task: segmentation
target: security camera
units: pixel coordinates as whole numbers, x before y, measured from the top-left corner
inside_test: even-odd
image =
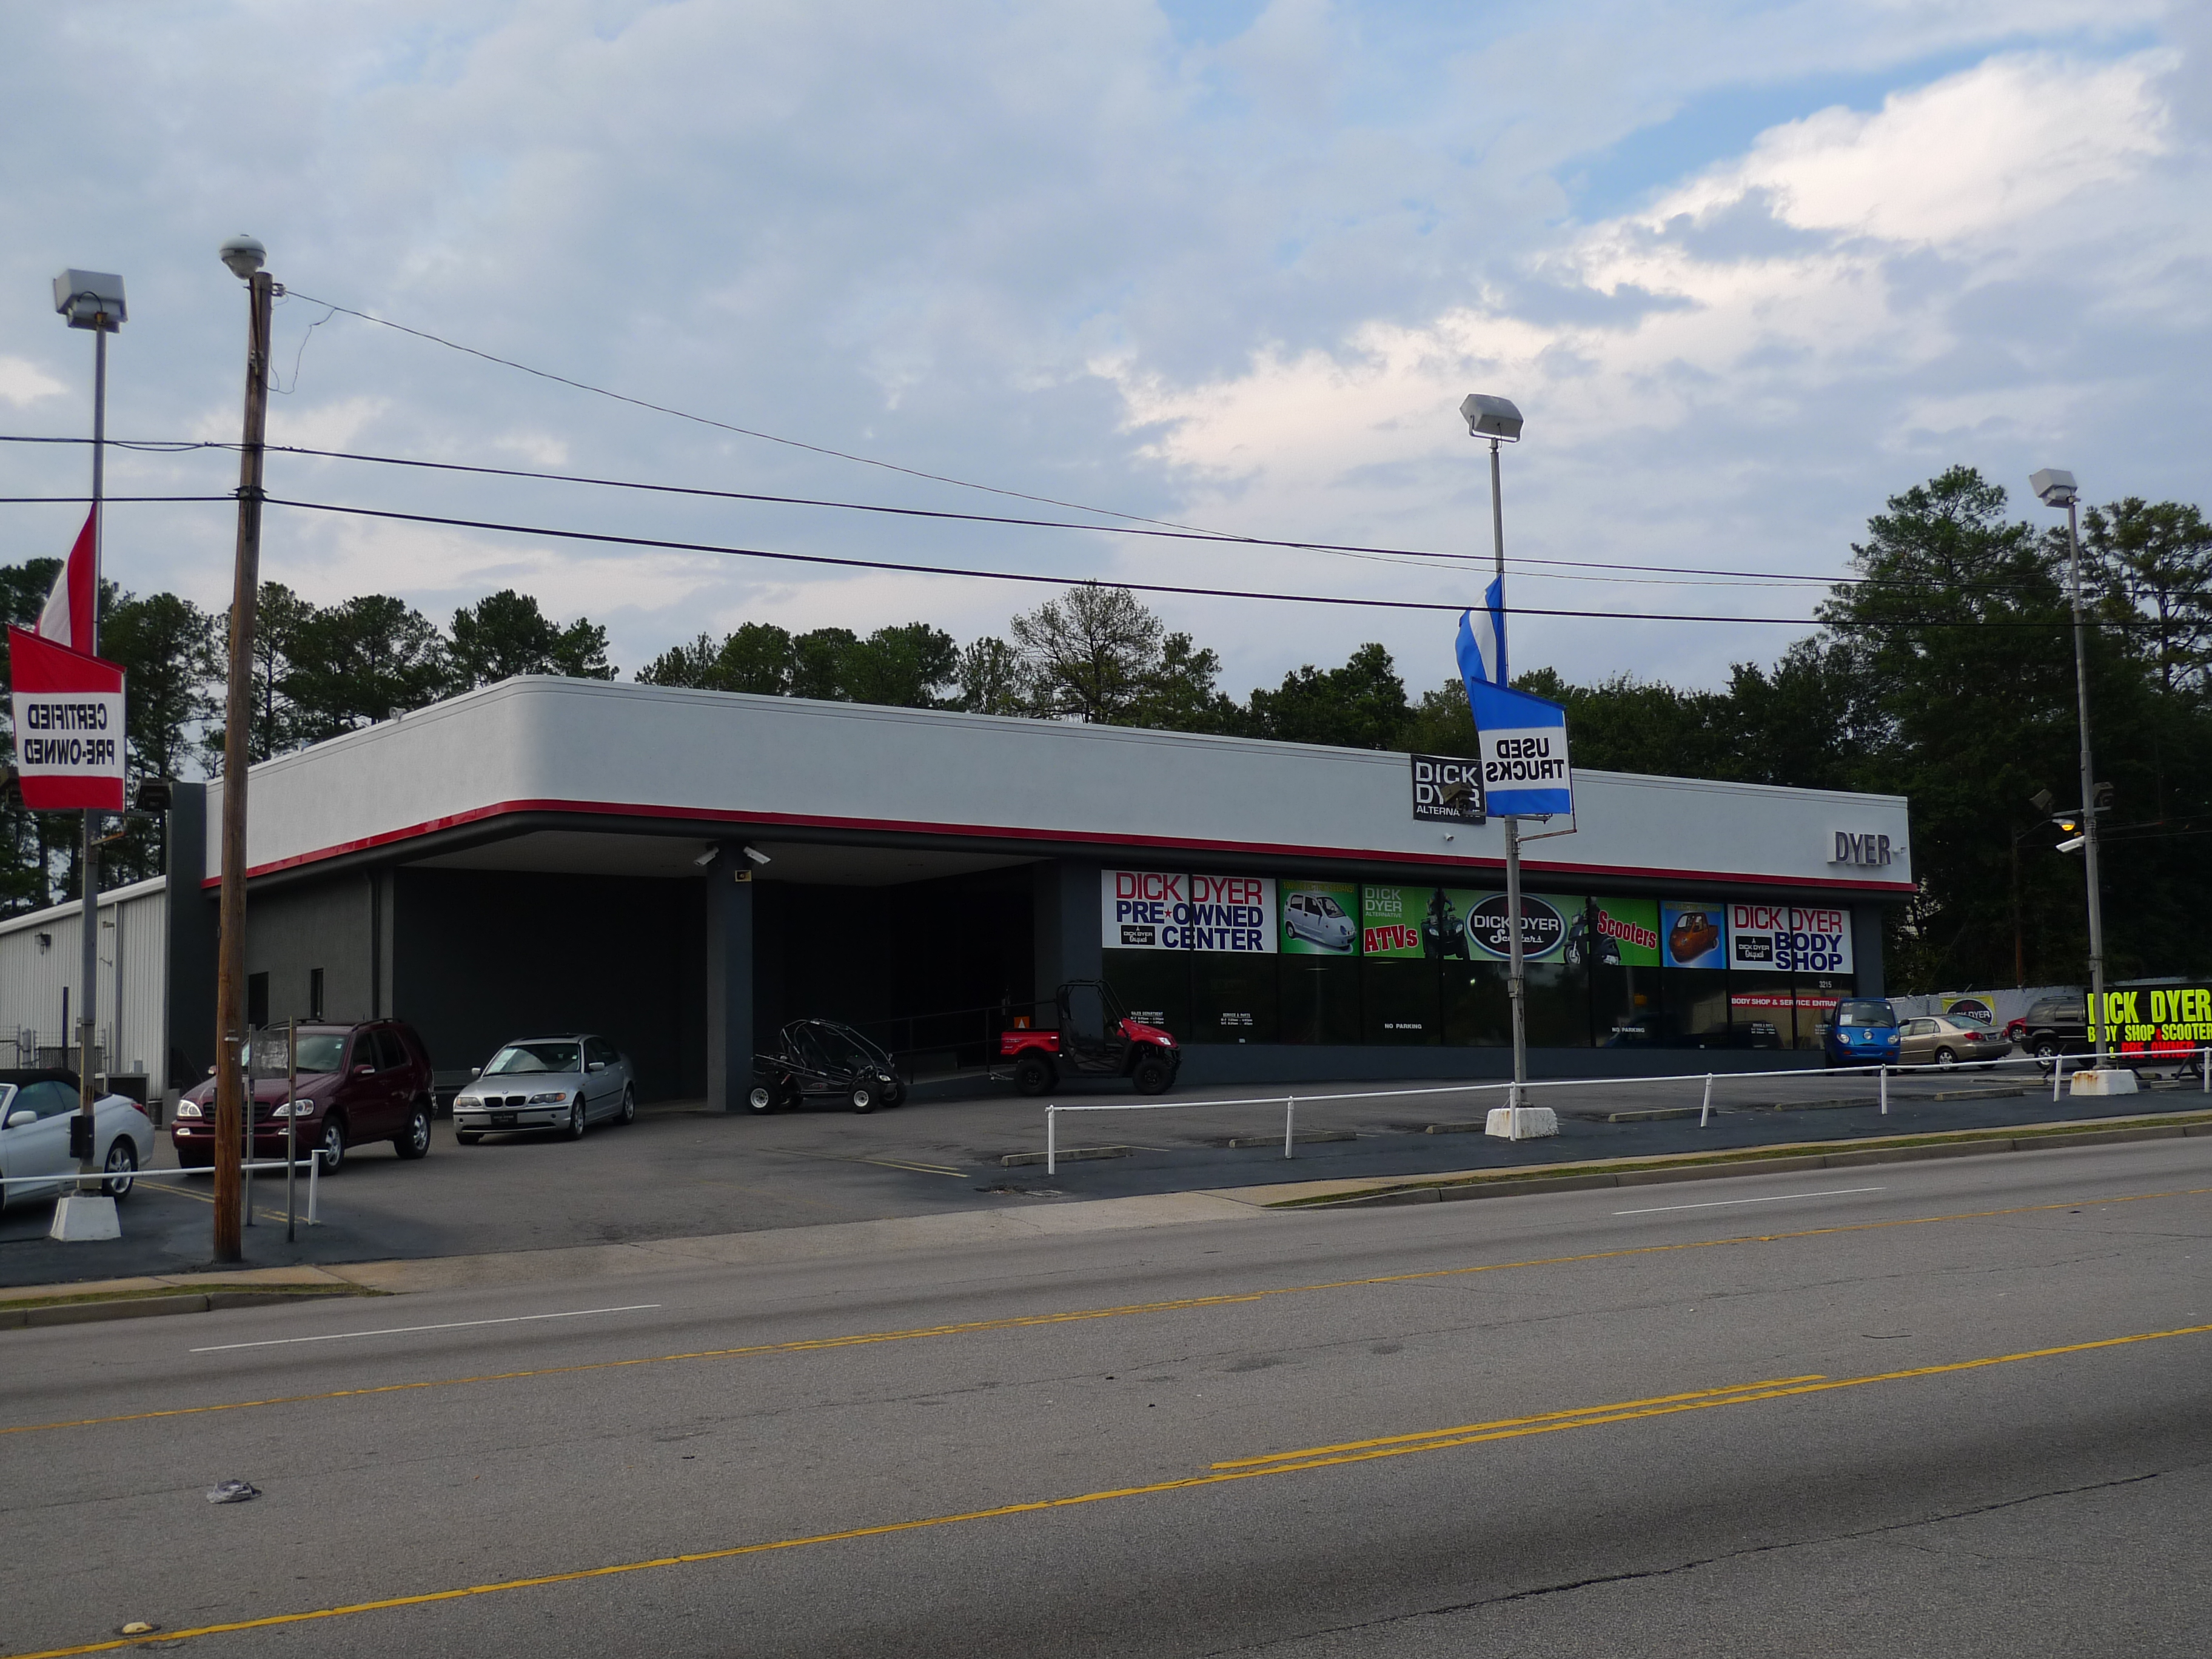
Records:
[[[705,868],[712,866],[719,856],[720,851],[719,848],[710,846],[692,860],[696,867]]]
[[[2057,843],[2056,850],[2064,853],[2071,853],[2078,850],[2083,847],[2086,842],[2086,836],[2077,835],[2071,838]]]
[[[770,856],[747,844],[742,849],[746,858],[757,866],[766,866],[773,861]]]

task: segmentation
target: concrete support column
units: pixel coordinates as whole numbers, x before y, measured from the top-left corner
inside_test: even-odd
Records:
[[[1886,995],[1883,956],[1884,907],[1869,902],[1853,905],[1851,911],[1852,939],[1856,994],[1880,997]]]
[[[738,844],[726,844],[721,847],[707,878],[706,906],[707,1083],[709,1109],[744,1110],[754,1054],[753,867]]]
[[[1048,1001],[1060,984],[1071,980],[1094,980],[1103,977],[1100,884],[1102,866],[1085,860],[1052,860],[1035,866],[1032,914],[1036,997]]]

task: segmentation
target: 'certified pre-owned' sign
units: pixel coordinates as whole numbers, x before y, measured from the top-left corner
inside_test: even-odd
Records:
[[[1481,824],[1486,821],[1481,762],[1465,758],[1415,754],[1412,756],[1413,814],[1415,820]]]

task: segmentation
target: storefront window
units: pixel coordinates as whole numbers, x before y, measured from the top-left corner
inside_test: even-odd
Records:
[[[1801,975],[1796,978],[1794,998],[1796,1018],[1795,1047],[1801,1049],[1818,1049],[1821,1045],[1825,1028],[1832,1018],[1835,1006],[1842,998],[1854,994],[1855,976],[1845,975]]]
[[[1361,1041],[1359,964],[1356,958],[1334,959],[1309,955],[1285,954],[1280,957],[1280,1041],[1295,1043],[1357,1044]]]
[[[1102,952],[1103,976],[1137,1020],[1160,1026],[1181,1040],[1188,1040],[1190,1030],[1189,954],[1182,951],[1107,949]]]
[[[1594,1041],[1597,1047],[1643,1048],[1660,1046],[1666,1037],[1662,1021],[1660,969],[1656,966],[1629,967],[1600,962],[1591,967]]]
[[[1364,1024],[1367,1042],[1385,1044],[1435,1044],[1442,1036],[1437,966],[1426,959],[1371,959],[1363,963]]]
[[[1188,1034],[1176,1030],[1173,1034],[1192,1043],[1271,1043],[1278,1041],[1279,1010],[1275,957],[1271,954],[1241,955],[1200,951],[1190,955],[1191,1010]]]
[[[1727,1045],[1729,1034],[1729,1010],[1726,975],[1721,971],[1664,967],[1660,970],[1662,1041],[1669,1046],[1690,1048],[1717,1048]]]
[[[1443,1042],[1453,1046],[1510,1046],[1511,1040],[1508,971],[1499,964],[1486,962],[1464,963],[1454,961],[1443,963]]]

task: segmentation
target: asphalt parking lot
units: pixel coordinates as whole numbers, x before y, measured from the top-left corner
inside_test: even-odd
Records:
[[[249,1267],[536,1250],[1308,1179],[1370,1177],[2045,1122],[2212,1104],[2192,1081],[2105,1102],[2051,1098],[2049,1083],[2023,1068],[1892,1077],[1888,1114],[1879,1112],[1872,1079],[1727,1075],[1716,1081],[1712,1121],[1699,1127],[1703,1080],[1637,1082],[1548,1090],[1533,1097],[1562,1112],[1559,1137],[1512,1145],[1479,1133],[1481,1115],[1500,1096],[1441,1085],[1324,1085],[1298,1100],[1295,1161],[1282,1158],[1283,1097],[1245,1105],[1249,1092],[1219,1088],[1142,1099],[1146,1109],[1069,1114],[1059,1119],[1061,1151],[1080,1152],[1048,1177],[1042,1164],[1045,1104],[992,1085],[866,1115],[823,1109],[757,1118],[677,1102],[644,1109],[634,1126],[596,1127],[578,1143],[545,1135],[507,1135],[462,1148],[441,1120],[428,1158],[404,1164],[386,1146],[356,1147],[341,1174],[321,1185],[321,1224],[286,1244],[283,1178],[256,1180]],[[142,1185],[122,1207],[122,1240],[64,1246],[46,1240],[50,1205],[20,1206],[0,1217],[0,1284],[14,1285],[193,1270],[210,1266],[210,1177]],[[1125,1085],[1054,1097],[1067,1105],[1138,1106]],[[174,1167],[165,1134],[155,1164]]]

